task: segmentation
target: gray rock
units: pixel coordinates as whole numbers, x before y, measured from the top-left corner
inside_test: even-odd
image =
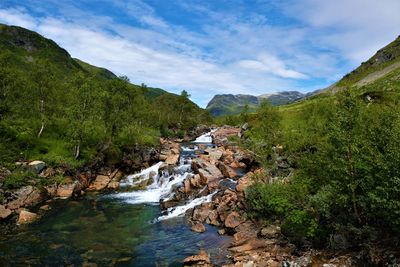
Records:
[[[46,165],[45,162],[41,161],[33,161],[28,164],[28,166],[29,170],[33,171],[38,174],[44,169]]]

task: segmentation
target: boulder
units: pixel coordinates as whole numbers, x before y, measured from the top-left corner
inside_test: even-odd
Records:
[[[193,226],[192,225],[191,230],[198,233],[202,233],[206,231],[206,229],[203,223],[197,222],[195,222]]]
[[[90,190],[99,191],[104,189],[105,188],[106,188],[110,181],[111,180],[109,176],[105,175],[97,175],[95,180],[90,184],[89,189]]]
[[[261,229],[260,234],[262,237],[270,239],[277,238],[280,236],[281,232],[281,228],[278,226],[272,225],[270,225]]]
[[[228,228],[234,228],[240,225],[243,221],[243,220],[238,212],[234,211],[230,213],[229,213],[225,220],[225,226]]]
[[[201,249],[198,255],[196,255],[190,256],[184,259],[184,266],[194,266],[192,265],[201,266],[210,266],[210,260],[209,256],[206,251],[202,250]]]
[[[56,194],[56,198],[57,197],[64,199],[72,197],[72,196],[74,192],[76,187],[76,183],[71,183],[73,184],[69,184],[59,185],[57,188],[55,196]]]
[[[33,171],[38,174],[44,169],[46,165],[45,162],[41,161],[33,161],[28,164],[28,169],[32,171]]]
[[[232,168],[228,166],[223,163],[221,163],[218,165],[219,169],[223,175],[224,177],[233,178],[237,176],[237,175],[236,171]]]
[[[116,180],[114,179],[110,181],[110,182],[107,186],[107,188],[114,190],[115,190],[119,188],[119,184],[121,184]]]
[[[194,221],[203,222],[207,219],[211,210],[211,203],[205,203],[195,208],[193,212],[192,218]]]
[[[241,192],[243,192],[246,188],[252,184],[251,176],[254,174],[251,172],[248,173],[239,179],[238,180],[236,188],[236,191]]]
[[[178,163],[179,157],[181,155],[177,154],[172,154],[170,155],[166,158],[165,163],[169,165],[176,165]]]
[[[27,224],[32,222],[38,219],[38,215],[35,213],[24,210],[22,210],[19,215],[19,217],[17,223],[18,225],[23,224]]]
[[[217,149],[209,148],[208,147],[205,151],[207,154],[208,152],[209,157],[214,160],[218,160],[222,157],[223,153],[223,152]]]
[[[5,219],[9,217],[12,213],[12,211],[11,210],[7,208],[2,205],[0,205],[0,219]]]
[[[17,209],[24,206],[26,207],[33,206],[45,200],[44,196],[40,190],[31,186],[24,186],[14,192],[15,199],[7,203],[7,208],[13,210]]]

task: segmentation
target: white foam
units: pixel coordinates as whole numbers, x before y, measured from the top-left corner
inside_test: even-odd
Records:
[[[192,200],[188,203],[184,205],[170,208],[167,211],[167,215],[164,215],[157,218],[158,222],[159,221],[170,219],[176,217],[183,216],[186,212],[188,210],[204,203],[207,203],[212,201],[212,197],[216,194],[217,190],[209,195],[198,198],[196,198]]]

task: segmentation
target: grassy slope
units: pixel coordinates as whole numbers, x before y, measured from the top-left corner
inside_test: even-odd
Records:
[[[74,74],[82,72],[92,75],[99,81],[111,80],[118,78],[111,71],[91,65],[78,59],[73,59],[66,50],[60,47],[53,41],[42,36],[35,32],[19,27],[0,24],[0,60],[3,65],[15,70],[28,80],[37,61],[44,62],[44,65],[51,65],[54,72],[54,78],[57,84],[64,84],[70,81]],[[80,165],[81,163],[74,160],[71,153],[71,148],[64,142],[54,137],[46,131],[46,134],[41,138],[36,140],[33,146],[21,154],[28,154],[23,158],[36,159],[40,158],[46,161],[61,162],[66,160]],[[178,96],[158,88],[144,88],[138,85],[130,84],[132,90],[138,90],[143,91],[146,98],[149,102],[156,101],[159,96],[167,95],[173,101],[177,101]],[[21,151],[21,148],[12,145],[6,140],[15,140],[17,135],[19,139],[23,133],[13,132],[4,133],[0,131],[3,140],[0,145],[8,144],[9,148],[5,147],[2,151],[13,150]],[[44,150],[48,151],[45,156],[41,151]],[[201,110],[193,103],[196,109]],[[90,150],[85,152],[91,154]]]

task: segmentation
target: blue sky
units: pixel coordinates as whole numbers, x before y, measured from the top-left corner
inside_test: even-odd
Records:
[[[400,34],[400,0],[337,0],[333,1],[313,0],[264,1],[260,0],[115,0],[0,0],[0,22],[29,28],[55,41],[73,56],[95,65],[107,68],[119,75],[126,75],[134,83],[163,88],[176,94],[185,88],[191,95],[191,99],[204,108],[214,94],[232,93],[257,95],[287,90],[310,91],[328,86],[369,58],[379,49],[393,40]]]

